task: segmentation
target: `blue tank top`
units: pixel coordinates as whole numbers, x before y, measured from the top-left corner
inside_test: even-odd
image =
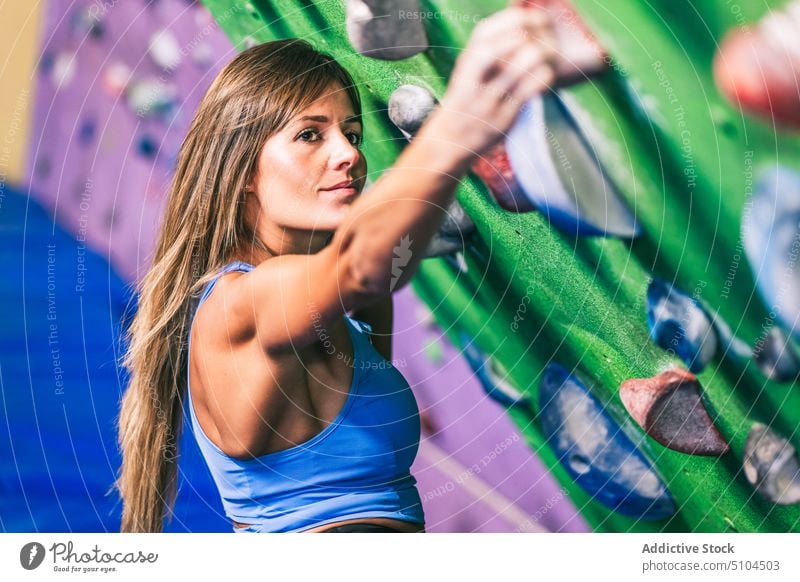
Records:
[[[418,450],[420,433],[419,410],[410,386],[399,371],[374,348],[368,334],[372,331],[369,325],[345,315],[348,331],[353,344],[354,372],[349,394],[339,415],[316,436],[291,448],[244,460],[234,458],[226,454],[207,437],[197,419],[192,403],[187,369],[187,399],[193,433],[218,489],[226,515],[236,522],[254,524],[245,528],[234,528],[234,532],[299,532],[332,522],[361,517],[382,517],[424,524],[424,515],[415,477],[409,472]],[[194,312],[209,295],[221,275],[233,271],[251,271],[255,266],[237,260],[225,266],[205,288]]]

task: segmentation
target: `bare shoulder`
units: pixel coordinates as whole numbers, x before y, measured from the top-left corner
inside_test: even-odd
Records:
[[[193,328],[196,336],[201,336],[204,344],[224,345],[229,346],[247,341],[247,326],[241,315],[242,310],[237,304],[240,300],[243,284],[251,274],[244,271],[232,271],[219,277],[210,293],[196,311],[194,315]]]
[[[198,420],[207,435],[225,453],[235,458],[248,458],[252,453],[270,445],[274,432],[267,427],[277,426],[281,418],[285,417],[294,395],[280,386],[302,386],[302,367],[296,357],[269,354],[264,352],[253,335],[241,332],[248,326],[242,326],[234,304],[237,290],[251,273],[245,272],[231,272],[221,276],[206,299],[197,310],[191,331],[192,339],[189,361],[192,395]]]

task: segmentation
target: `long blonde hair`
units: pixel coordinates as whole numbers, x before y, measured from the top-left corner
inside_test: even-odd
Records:
[[[285,126],[291,118],[318,98],[334,80],[345,89],[357,114],[362,112],[358,92],[349,73],[331,57],[298,38],[255,45],[238,55],[219,73],[202,100],[181,147],[151,268],[139,283],[138,309],[127,335],[128,348],[122,362],[130,373],[130,382],[122,399],[117,436],[123,459],[115,485],[123,500],[121,532],[162,532],[166,516],[171,521],[177,490],[177,465],[178,443],[183,422],[183,403],[186,389],[187,343],[193,301],[215,272],[248,244],[263,247],[245,220],[245,187],[254,174],[260,150],[266,139]]]

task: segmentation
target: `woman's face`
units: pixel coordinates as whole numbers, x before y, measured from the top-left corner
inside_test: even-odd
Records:
[[[300,112],[281,130],[268,139],[260,152],[256,174],[248,189],[253,192],[248,203],[256,202],[260,211],[257,229],[262,233],[287,228],[321,233],[334,231],[348,212],[349,207],[362,191],[367,171],[366,160],[360,149],[362,137],[362,128],[346,92],[339,84],[332,84],[324,94],[306,109]]]

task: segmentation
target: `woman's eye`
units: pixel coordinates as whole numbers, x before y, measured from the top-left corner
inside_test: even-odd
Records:
[[[308,129],[303,131],[297,136],[297,138],[306,141],[312,141],[314,140],[310,139],[317,135],[317,131],[312,129]]]
[[[359,146],[362,144],[363,140],[363,136],[357,133],[351,133],[347,135],[349,140],[351,144],[355,146]]]
[[[319,131],[315,129],[306,129],[298,134],[297,139],[308,142],[314,142],[320,139]],[[360,133],[355,132],[351,132],[346,135],[348,140],[353,146],[358,147],[362,144],[363,139]]]

